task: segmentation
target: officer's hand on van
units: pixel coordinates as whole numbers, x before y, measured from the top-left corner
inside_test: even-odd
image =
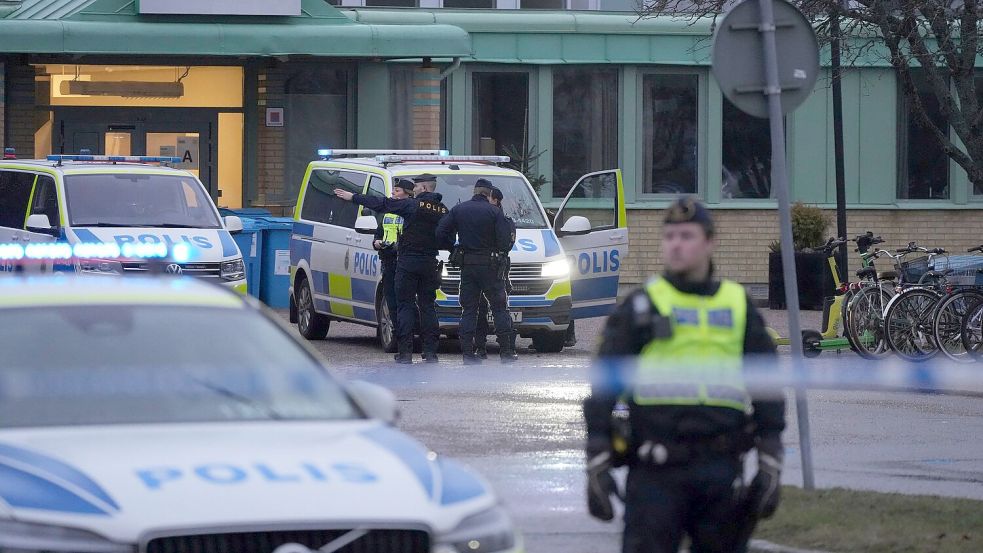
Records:
[[[373,247],[376,251],[381,250],[383,246],[383,242],[380,240],[376,240],[374,241],[373,242]]]
[[[612,495],[620,497],[620,493],[610,471],[613,467],[612,453],[608,447],[592,447],[588,444],[587,451],[588,456],[587,465],[587,487],[588,509],[591,516],[603,521],[611,521],[614,517],[614,509],[612,499]]]
[[[777,510],[780,500],[781,476],[784,454],[779,436],[760,439],[757,447],[758,457],[758,471],[748,489],[747,506],[760,519],[770,518]]]
[[[352,201],[354,194],[351,192],[346,191],[342,189],[335,189],[334,192],[337,197],[342,199],[345,201]]]

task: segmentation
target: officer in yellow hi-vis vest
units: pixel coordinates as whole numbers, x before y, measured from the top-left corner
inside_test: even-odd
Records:
[[[709,211],[694,198],[681,198],[666,211],[661,248],[666,271],[629,295],[606,322],[590,394],[584,405],[587,433],[588,477],[588,506],[592,515],[606,521],[614,517],[611,495],[621,495],[609,471],[612,467],[626,464],[630,468],[625,492],[624,553],[676,553],[685,534],[691,538],[691,552],[744,552],[757,519],[770,517],[777,508],[783,452],[780,436],[784,426],[784,399],[780,394],[752,398],[744,384],[742,368],[748,356],[774,358],[776,348],[759,315],[740,284],[713,278],[714,225]],[[743,457],[751,449],[757,449],[758,471],[749,486],[744,483]]]
[[[373,244],[374,249],[378,251],[382,268],[382,286],[390,321],[395,325],[397,309],[395,286],[395,279],[397,255],[397,244],[403,228],[403,218],[399,215],[391,213],[385,213],[382,217],[382,221],[376,232]],[[414,184],[410,179],[396,179],[392,189],[392,198],[397,199],[405,199],[411,197]]]

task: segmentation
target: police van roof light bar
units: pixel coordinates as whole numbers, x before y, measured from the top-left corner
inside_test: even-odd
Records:
[[[382,155],[449,155],[449,150],[409,150],[387,149],[317,149],[317,155],[323,159],[328,160],[334,157],[347,156],[353,156],[370,157]]]
[[[118,156],[96,155],[48,155],[46,160],[58,162],[59,166],[63,161],[86,162],[117,163],[181,163],[183,159],[179,157],[163,156]]]
[[[390,164],[408,162],[426,162],[449,163],[468,162],[490,164],[498,164],[507,163],[511,160],[509,156],[488,156],[466,155],[457,156],[445,155],[381,155],[376,157],[376,161],[385,164]]]

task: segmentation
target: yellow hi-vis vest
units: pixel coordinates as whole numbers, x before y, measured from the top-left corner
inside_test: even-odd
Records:
[[[404,221],[401,216],[390,213],[383,214],[382,222],[383,234],[382,240],[386,242],[397,243],[402,230]]]
[[[667,339],[654,339],[643,348],[640,356],[633,398],[638,405],[683,405],[731,408],[744,412],[750,412],[750,403],[742,373],[743,348],[747,318],[747,301],[743,287],[732,281],[722,281],[718,291],[712,296],[702,296],[680,292],[663,278],[655,278],[647,284],[648,295],[660,314],[671,319],[672,337]]]

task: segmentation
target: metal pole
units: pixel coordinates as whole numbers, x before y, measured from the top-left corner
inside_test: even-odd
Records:
[[[843,130],[842,95],[841,41],[839,6],[832,9],[831,18],[831,58],[832,80],[833,120],[836,192],[837,228],[837,237],[847,238],[844,155]],[[847,252],[846,243],[838,248],[841,258],[839,266],[841,282],[846,282],[848,273]]]
[[[797,367],[803,358],[799,314],[799,302],[794,257],[786,163],[783,118],[781,102],[781,88],[779,80],[774,16],[772,0],[758,0],[760,16],[760,29],[763,47],[766,83],[765,94],[767,95],[772,147],[772,180],[776,188],[779,207],[781,252],[789,326],[789,334],[793,362]],[[804,489],[810,490],[814,488],[814,484],[807,400],[804,389],[797,386],[795,391]]]

